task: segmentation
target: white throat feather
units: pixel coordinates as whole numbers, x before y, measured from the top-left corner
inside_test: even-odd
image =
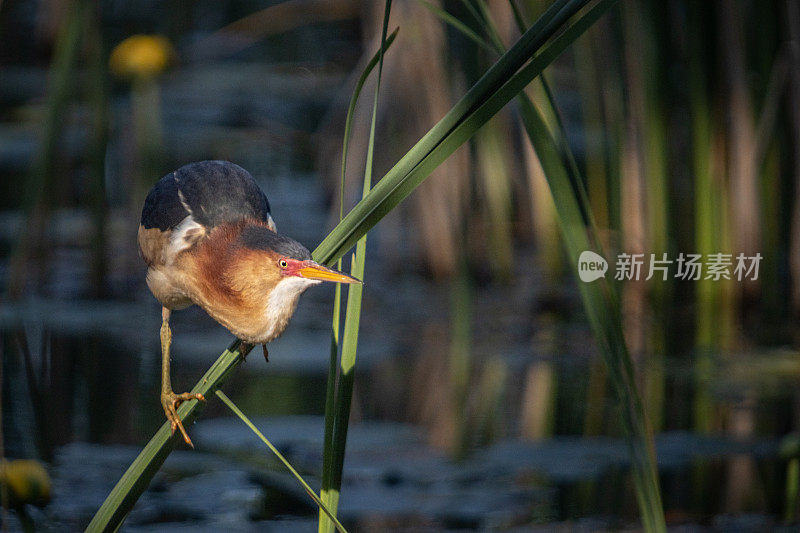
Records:
[[[268,342],[281,334],[287,325],[289,320],[296,308],[299,297],[306,289],[321,282],[316,280],[293,276],[282,279],[269,294],[264,311],[264,319],[263,342]]]

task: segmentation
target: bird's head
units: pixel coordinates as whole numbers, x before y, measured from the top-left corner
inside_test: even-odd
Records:
[[[247,225],[241,230],[236,239],[239,250],[235,268],[229,272],[229,285],[239,293],[249,293],[255,298],[262,298],[267,294],[271,305],[296,301],[297,296],[310,286],[323,282],[334,282],[351,284],[362,282],[357,279],[337,270],[329,268],[312,260],[310,252],[302,245],[292,239],[277,233],[262,225]]]

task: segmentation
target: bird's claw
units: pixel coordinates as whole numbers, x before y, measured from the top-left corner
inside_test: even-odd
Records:
[[[199,393],[185,393],[177,394],[171,391],[166,393],[162,393],[161,400],[162,406],[165,412],[167,419],[170,423],[173,436],[177,428],[180,431],[185,442],[192,448],[194,448],[193,444],[186,431],[180,418],[176,411],[182,402],[194,399],[201,401],[205,401],[205,397]]]
[[[247,356],[253,347],[254,345],[250,344],[246,342],[242,341],[240,345],[239,353],[242,360],[242,362],[246,362],[246,360]]]
[[[243,341],[240,346],[240,351],[241,357],[243,362],[246,362],[247,355],[255,346],[254,344],[250,344]],[[262,344],[263,353],[265,361],[269,364],[269,353],[266,344]]]

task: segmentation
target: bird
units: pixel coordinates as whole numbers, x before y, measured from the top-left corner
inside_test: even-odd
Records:
[[[242,341],[253,346],[262,344],[267,357],[266,345],[284,331],[296,308],[299,296],[308,288],[322,282],[357,284],[362,281],[313,261],[309,250],[298,242],[277,232],[267,197],[250,173],[243,168],[229,161],[207,160],[187,164],[161,178],[150,190],[144,202],[137,238],[140,253],[147,266],[146,282],[152,294],[162,306],[162,322],[160,332],[162,367],[161,403],[173,435],[178,429],[188,446],[194,447],[176,411],[181,403],[190,400],[205,400],[201,393],[177,393],[172,390],[170,375],[170,350],[172,335],[169,323],[171,312],[197,305]]]

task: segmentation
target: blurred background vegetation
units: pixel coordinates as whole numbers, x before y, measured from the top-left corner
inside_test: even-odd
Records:
[[[6,516],[13,527],[82,528],[137,449],[163,420],[158,403],[158,306],[147,290],[134,239],[143,198],[154,181],[187,161],[225,158],[246,167],[265,188],[279,229],[313,248],[338,219],[337,192],[344,116],[355,79],[379,43],[383,4],[363,1],[269,0],[91,2],[87,0],[3,1],[0,5],[0,344],[2,352],[2,454],[42,461],[53,481],[51,505]],[[796,523],[800,411],[797,319],[800,297],[800,6],[790,0],[721,2],[628,0],[621,2],[546,71],[547,87],[536,81],[527,91],[576,158],[613,275],[617,253],[762,255],[758,280],[642,280],[619,282],[626,336],[655,438],[668,523],[744,528]],[[505,528],[543,523],[616,529],[636,522],[636,510],[616,403],[580,303],[574,266],[567,263],[547,182],[513,105],[491,121],[378,227],[370,242],[352,436],[340,514],[361,528]],[[187,522],[214,527],[223,515],[245,522],[280,519],[303,528],[314,512],[228,422],[221,407],[210,405],[204,420],[193,427],[201,467],[170,461],[154,488],[169,497],[153,497],[131,515],[130,528]],[[401,29],[384,65],[374,175],[381,176],[482,74],[496,56],[438,19],[421,1],[395,0],[390,25]],[[268,368],[253,355],[227,388],[238,405],[313,478],[319,472],[331,292],[309,292],[285,336],[273,345]],[[196,308],[174,316],[176,388],[196,380],[228,341],[226,332]],[[345,208],[360,196],[371,108],[366,98],[356,114]],[[506,47],[519,36],[507,1],[489,1],[485,7]],[[202,474],[215,499],[222,490],[231,506],[189,503],[179,488]],[[480,3],[446,0],[437,4],[480,34]],[[527,21],[535,20],[548,1],[515,1]]]

